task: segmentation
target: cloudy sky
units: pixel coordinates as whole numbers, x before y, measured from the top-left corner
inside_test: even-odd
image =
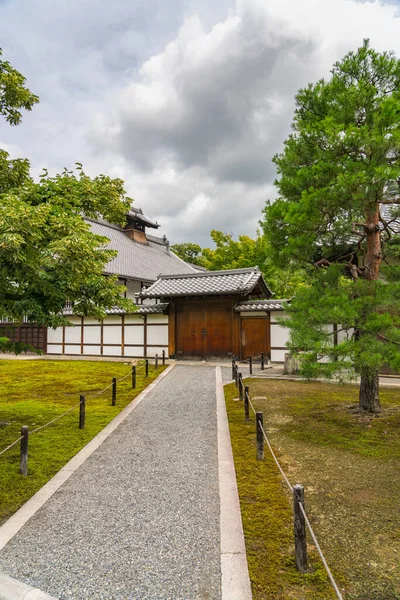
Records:
[[[29,87],[40,96],[41,103],[24,116],[23,124],[14,129],[0,122],[0,145],[14,156],[29,157],[35,176],[45,167],[53,174],[80,161],[91,175],[101,172],[124,178],[128,192],[149,217],[157,219],[172,242],[192,241],[209,246],[209,232],[213,227],[229,233],[254,235],[266,199],[274,197],[274,167],[271,161],[289,132],[295,91],[309,82],[328,76],[331,65],[368,36],[377,50],[394,49],[400,58],[400,1],[315,0],[127,0],[0,0],[0,42],[5,58],[27,77]]]

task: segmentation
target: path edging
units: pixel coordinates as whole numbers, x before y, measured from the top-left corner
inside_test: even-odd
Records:
[[[216,367],[217,426],[218,438],[218,462],[220,505],[220,534],[221,538],[220,545],[221,567],[221,600],[252,600],[252,595],[245,546],[238,491],[229,430],[221,371],[221,367]]]
[[[57,599],[40,590],[16,580],[6,575],[0,574],[0,600],[55,600]]]
[[[173,364],[166,369],[151,383],[102,430],[63,467],[57,472],[55,476],[51,479],[14,514],[0,527],[0,551],[12,539],[25,524],[92,454],[127,417],[136,407],[165,376],[176,366]]]

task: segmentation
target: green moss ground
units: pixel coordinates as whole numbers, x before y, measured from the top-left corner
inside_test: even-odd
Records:
[[[400,600],[400,595],[400,430],[400,390],[381,389],[381,399],[384,410],[380,416],[360,415],[354,408],[357,401],[357,388],[353,386],[258,379],[247,379],[251,397],[267,397],[253,401],[257,409],[263,411],[265,428],[278,457],[292,484],[301,482],[305,487],[307,512],[332,570],[346,600]],[[231,399],[238,396],[233,385],[225,387],[228,411],[253,593],[255,599],[326,599],[335,597],[311,546],[314,572],[304,578],[296,573],[292,559],[292,514],[289,497],[267,449],[265,462],[255,461],[255,426],[253,417],[250,425],[244,424],[243,405]]]
[[[31,430],[49,421],[78,402],[80,394],[90,394],[102,389],[111,383],[112,377],[120,378],[131,371],[131,365],[117,362],[61,361],[40,360],[22,361],[0,360],[0,451],[20,436],[21,425],[28,425]],[[83,430],[78,429],[79,407],[48,427],[29,438],[29,453],[28,476],[23,478],[19,473],[19,443],[0,457],[0,524],[37,491],[65,464],[102,429],[152,381],[162,372],[163,366],[157,371],[150,365],[148,379],[141,375],[137,379],[137,388],[132,390],[130,377],[119,383],[117,389],[117,402],[115,407],[111,406],[111,389],[101,395],[86,402],[86,424]],[[144,366],[137,370],[144,375]]]

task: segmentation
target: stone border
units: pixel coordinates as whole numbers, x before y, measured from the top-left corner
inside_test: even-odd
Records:
[[[169,372],[173,369],[175,365],[170,365],[151,383],[127,406],[101,431],[81,450],[51,479],[15,513],[0,527],[0,551],[12,539],[25,524],[70,477],[91,455],[128,416],[136,407]]]
[[[222,600],[251,600],[252,595],[247,563],[245,546],[235,470],[233,459],[221,371],[221,367],[216,367],[217,428],[218,434],[218,461],[220,505],[220,545],[221,567],[221,594]]]
[[[38,588],[34,588],[5,575],[0,575],[0,600],[55,600],[57,599],[39,590]]]

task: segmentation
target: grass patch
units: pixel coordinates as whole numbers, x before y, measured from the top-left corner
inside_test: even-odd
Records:
[[[311,572],[302,576],[296,571],[294,559],[291,499],[284,490],[273,459],[266,448],[264,461],[256,461],[255,422],[252,415],[250,424],[244,423],[243,403],[232,401],[237,395],[236,387],[232,384],[224,387],[239,494],[249,570],[252,586],[253,598],[257,600],[289,600],[287,599],[327,600],[336,597],[332,594],[323,567],[310,547],[310,558]]]
[[[122,377],[131,371],[130,365],[118,362],[64,361],[48,361],[44,360],[20,361],[2,360],[0,364],[0,451],[20,436],[21,425],[28,425],[31,430],[46,423],[78,402],[80,394],[88,395],[99,391],[111,383],[112,377]],[[48,481],[63,466],[143,390],[165,367],[160,366],[157,372],[153,366],[149,366],[149,379],[138,375],[136,389],[132,390],[130,377],[117,384],[117,406],[111,406],[111,389],[95,398],[87,398],[85,429],[79,430],[79,407],[55,423],[30,437],[29,448],[28,477],[22,477],[19,473],[19,443],[0,457],[0,524],[13,513]],[[138,372],[145,373],[142,366]]]
[[[307,512],[334,575],[347,600],[400,600],[400,479],[398,475],[400,466],[400,389],[381,389],[381,402],[385,412],[379,415],[362,415],[354,410],[358,392],[355,386],[257,379],[247,379],[251,397],[266,396],[253,402],[264,415],[264,425],[275,451],[292,484],[300,482],[305,486]],[[315,571],[304,579],[295,572],[292,562],[292,514],[289,497],[267,449],[264,463],[255,462],[254,417],[250,426],[245,425],[242,404],[232,400],[237,394],[233,385],[225,387],[228,411],[254,599],[299,599],[335,598],[321,566],[312,554]]]

